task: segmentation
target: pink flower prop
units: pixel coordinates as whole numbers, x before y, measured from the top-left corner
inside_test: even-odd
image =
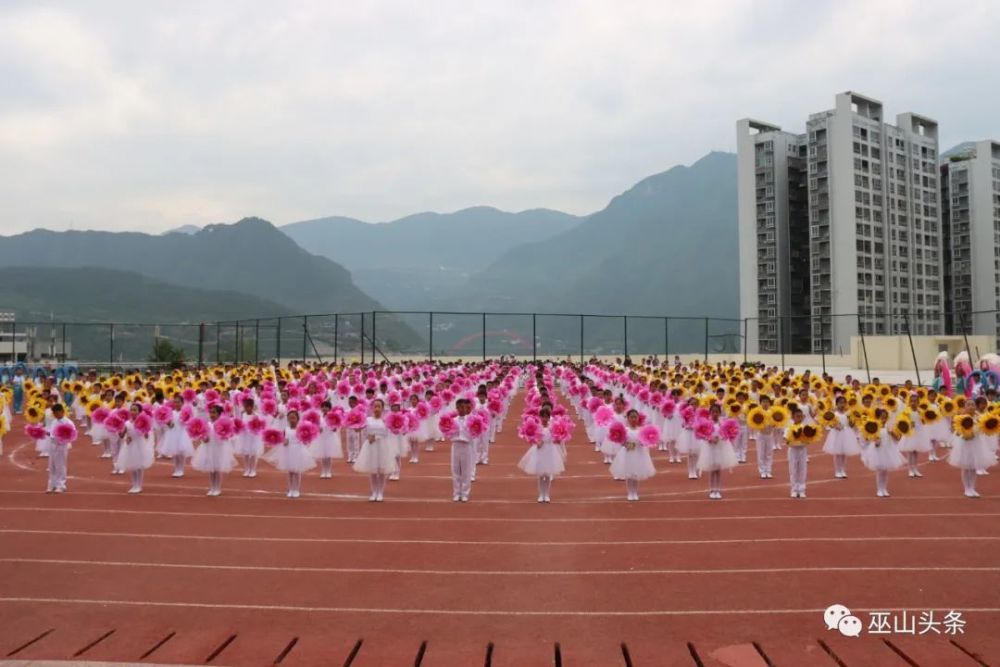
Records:
[[[541,423],[536,418],[530,417],[523,419],[518,429],[518,435],[524,440],[533,445],[540,443],[543,437],[543,433]]]
[[[317,426],[321,423],[323,415],[319,411],[315,410],[309,410],[302,414],[302,420],[310,422]]]
[[[149,416],[144,413],[141,413],[134,418],[133,423],[134,428],[143,436],[148,436],[152,427],[152,421]]]
[[[46,429],[41,424],[29,424],[25,426],[25,434],[30,438],[34,440],[42,440],[48,437]]]
[[[271,416],[277,415],[277,402],[273,399],[264,399],[261,403],[261,409],[264,414]]]
[[[64,444],[68,444],[74,441],[77,437],[77,430],[74,424],[67,422],[63,422],[56,425],[52,431],[52,437],[59,442]]]
[[[189,404],[185,404],[180,411],[179,418],[181,422],[186,424],[194,415],[193,409]]]
[[[684,425],[688,427],[693,426],[696,412],[694,407],[686,404],[680,410],[680,414]]]
[[[417,416],[421,419],[425,419],[429,416],[430,412],[430,407],[427,402],[423,401],[419,401],[415,407],[415,411]]]
[[[392,433],[398,435],[406,433],[407,421],[404,413],[400,412],[389,412],[385,419],[385,423],[388,430]]]
[[[594,413],[594,421],[598,426],[603,427],[607,426],[614,420],[615,414],[613,409],[609,406],[603,403]]]
[[[448,438],[452,438],[458,434],[459,430],[455,413],[450,412],[440,416],[438,422],[439,429],[444,437]]]
[[[131,418],[131,413],[128,409],[123,407],[114,410],[112,415],[117,417],[123,424],[128,422]]]
[[[310,401],[310,406],[314,409],[320,409],[325,399],[324,395],[317,394],[311,396]]]
[[[387,396],[387,401],[388,405],[399,404],[402,400],[399,392],[394,390],[389,392]]]
[[[615,420],[609,427],[608,432],[608,438],[613,442],[620,445],[626,444],[627,436],[627,430],[624,424],[620,421]]]
[[[603,401],[599,397],[595,396],[588,400],[586,407],[589,412],[593,413],[599,409],[603,405]]]
[[[407,433],[413,433],[419,430],[421,421],[417,414],[413,411],[406,411],[407,427]]]
[[[694,434],[696,438],[703,440],[709,440],[715,435],[715,425],[710,419],[697,419],[694,423]]]
[[[314,423],[309,421],[303,420],[296,427],[295,432],[297,439],[302,443],[307,445],[314,441],[319,434],[319,427]]]
[[[125,422],[117,413],[113,413],[108,416],[104,423],[105,428],[112,433],[120,433],[125,426]]]
[[[710,420],[710,412],[708,408],[700,407],[695,410],[695,418],[700,419]]]
[[[258,435],[263,432],[267,425],[265,420],[261,417],[257,415],[252,415],[246,423],[247,428],[252,434]]]
[[[110,410],[106,407],[102,406],[95,409],[91,415],[91,421],[96,424],[104,424],[106,420],[110,414]]]
[[[345,420],[345,426],[348,428],[358,430],[363,429],[367,422],[365,410],[356,408],[347,413]]]
[[[161,425],[165,425],[173,419],[173,409],[168,405],[162,404],[157,406],[153,413],[154,420]]]
[[[235,435],[235,426],[233,421],[230,417],[224,416],[220,416],[213,424],[213,429],[216,437],[220,440],[227,440],[231,438]]]
[[[338,396],[345,397],[349,396],[351,392],[351,388],[349,383],[345,381],[339,381],[336,386],[336,392]]]
[[[637,397],[640,402],[647,403],[649,402],[651,393],[646,387],[638,392]]]
[[[497,399],[492,399],[487,402],[487,406],[490,413],[495,416],[500,414],[502,410],[502,404],[501,400]]]
[[[660,412],[663,417],[670,418],[674,416],[676,409],[676,403],[669,399],[665,399],[660,406]]]
[[[344,423],[344,412],[342,408],[338,407],[330,409],[323,417],[326,427],[331,430],[336,430],[341,428]]]
[[[455,398],[455,394],[449,390],[444,390],[441,394],[442,400],[446,403],[450,403]]]
[[[285,440],[285,435],[283,431],[273,428],[268,428],[263,431],[262,439],[265,446],[272,447],[278,446],[283,444]]]
[[[720,436],[724,439],[730,441],[734,441],[739,438],[741,429],[739,422],[735,419],[730,418],[722,421],[719,428]]]
[[[206,404],[217,402],[220,400],[220,396],[219,392],[214,389],[208,389],[204,394]]]
[[[654,448],[658,445],[660,438],[660,431],[656,426],[649,424],[641,427],[638,432],[639,443],[648,448]]]
[[[205,421],[205,420],[199,417],[193,417],[188,420],[185,426],[188,436],[193,440],[197,440],[205,438],[208,433],[208,426]]]
[[[197,393],[194,389],[190,388],[186,388],[180,393],[185,403],[193,403],[197,397]]]
[[[434,395],[430,400],[429,404],[431,409],[435,414],[439,412],[442,408],[444,404],[443,400],[438,396]]]
[[[246,425],[242,418],[238,418],[233,419],[234,429],[236,435],[240,435],[246,431]]]
[[[563,443],[568,442],[571,438],[574,425],[570,419],[560,416],[553,418],[550,424],[550,435],[554,443]]]
[[[488,425],[486,421],[481,414],[475,413],[477,414],[470,415],[466,422],[469,433],[472,437],[477,438],[481,436],[486,432]]]

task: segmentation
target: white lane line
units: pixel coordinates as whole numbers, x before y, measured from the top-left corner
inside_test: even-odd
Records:
[[[208,486],[178,485],[152,485],[147,483],[143,492],[139,497],[189,500],[197,498],[199,502],[204,502],[204,491]],[[224,492],[223,499],[270,501],[289,503],[285,491],[251,490],[234,489]],[[368,501],[368,493],[358,494],[312,493],[306,492],[299,501],[310,500],[332,502],[344,500],[357,501]],[[931,496],[906,496],[894,494],[896,500],[907,504],[920,501],[953,501],[966,504],[970,501],[959,494]],[[567,498],[556,503],[558,505],[570,505],[605,504],[615,502],[626,503],[621,495],[586,498]],[[659,504],[709,504],[705,497],[693,498],[649,499],[645,494],[640,505]],[[811,503],[857,501],[874,501],[875,495],[860,496],[810,497],[805,502]],[[117,481],[123,490],[118,492],[104,491],[85,491],[71,490],[70,496],[122,497],[128,495],[125,491],[127,484],[123,481]],[[401,503],[436,503],[453,505],[451,498],[402,497],[392,496],[390,501]],[[474,504],[481,505],[500,504],[537,506],[536,500],[511,500],[480,498],[474,496]],[[789,498],[787,494],[776,496],[740,497],[731,500],[740,503],[779,501],[783,503],[800,502]],[[8,494],[41,496],[45,495],[42,490],[0,489],[0,494]],[[197,494],[149,492],[149,488],[175,488],[197,490]],[[975,499],[977,504],[988,504],[998,499],[984,497]],[[682,494],[698,493],[702,497],[704,492],[700,490]]]
[[[0,597],[0,603],[44,603],[53,604],[187,608],[251,611],[354,613],[413,615],[514,616],[627,617],[684,616],[712,616],[822,614],[825,608],[785,609],[773,609],[637,610],[620,611],[616,610],[593,611],[528,609],[522,610],[387,608],[343,607],[284,605],[231,604],[186,602],[165,602],[141,600],[81,599],[29,597]],[[987,614],[1000,613],[1000,608],[967,608],[962,608],[963,614],[983,613]],[[909,611],[914,608],[899,608],[881,607],[853,609],[862,612],[880,611],[889,612]],[[920,610],[929,610],[925,604]],[[945,611],[950,608],[944,607],[940,611]]]
[[[802,520],[912,518],[926,519],[937,518],[1000,517],[1000,512],[926,512],[827,514],[742,515],[689,516],[548,518],[528,517],[507,518],[501,517],[431,517],[341,516],[295,514],[284,515],[212,512],[196,512],[102,508],[4,507],[0,506],[0,512],[92,513],[98,514],[163,516],[185,518],[218,518],[233,519],[333,521],[366,522],[420,522],[505,523],[662,523],[682,522]]]
[[[595,546],[641,546],[794,543],[895,542],[1000,542],[1000,536],[911,536],[833,537],[796,537],[701,539],[683,540],[612,540],[568,541],[454,540],[412,539],[309,538],[168,534],[120,532],[20,529],[0,528],[0,534],[23,535],[44,535],[98,537],[102,538],[113,537],[144,539],[304,543],[333,544],[393,544],[471,546],[539,546],[562,547]]]
[[[906,573],[911,572],[928,573],[936,571],[963,573],[1000,573],[1000,567],[942,567],[935,564],[924,566],[857,566],[774,568],[727,568],[671,569],[589,570],[448,570],[381,568],[354,568],[287,566],[220,565],[135,561],[117,561],[17,558],[0,558],[0,563],[51,565],[59,565],[209,570],[248,572],[367,574],[429,575],[446,576],[460,575],[477,576],[503,576],[548,577],[651,575],[782,574],[795,573],[852,573],[875,572]]]

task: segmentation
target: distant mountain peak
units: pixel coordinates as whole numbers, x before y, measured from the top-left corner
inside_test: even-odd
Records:
[[[200,226],[189,224],[188,225],[184,225],[165,231],[161,235],[173,234],[174,233],[192,235],[202,230]]]

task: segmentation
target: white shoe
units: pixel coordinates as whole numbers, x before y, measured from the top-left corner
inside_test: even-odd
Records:
[[[976,471],[977,476],[985,476],[989,475],[989,474],[988,470],[982,469]]]
[[[884,495],[882,491],[878,490],[876,493],[877,497],[883,497]]]
[[[546,503],[550,503],[551,501],[550,497],[547,494],[544,499],[545,504]]]
[[[689,473],[688,478],[690,480],[697,480],[698,478],[697,474],[691,473]]]
[[[793,491],[791,492],[790,493],[790,497],[793,498],[797,498],[798,496],[797,492]]]
[[[111,457],[110,453],[105,452],[99,457],[102,459],[110,459]]]
[[[452,499],[453,502],[459,502],[461,499],[460,495],[454,495]]]
[[[255,478],[257,477],[257,473],[256,471],[252,471],[248,476],[250,478]]]
[[[62,486],[60,486],[55,488],[54,492],[57,493],[62,493],[66,492],[66,487]]]
[[[292,491],[290,490],[286,492],[286,497],[289,498],[293,498],[294,496]]]
[[[210,489],[206,494],[208,496],[212,496],[216,495],[214,491]]]
[[[888,491],[884,491],[886,492],[883,492],[883,497],[887,497],[886,498],[890,497],[890,493]]]
[[[461,498],[461,502],[466,503],[464,502],[469,502],[469,497],[467,496],[462,496]]]
[[[912,476],[915,478],[921,478],[923,477],[922,473],[918,470],[914,470]]]
[[[409,463],[414,464],[418,463],[418,459],[410,457],[412,458],[409,459]]]
[[[806,493],[804,492],[799,492],[799,498],[806,498]]]
[[[489,465],[489,459],[487,458],[485,458],[482,462],[483,465]]]
[[[543,495],[539,495],[537,501],[538,503],[542,503],[545,502],[545,499]]]
[[[369,498],[369,502],[375,502],[377,499],[377,495],[373,493],[374,494],[371,494]]]
[[[389,481],[399,481],[400,477],[399,474],[392,474],[388,477]]]
[[[974,493],[976,492],[969,491],[965,491],[964,493],[965,497],[973,498],[978,496],[979,495]]]
[[[173,478],[180,478],[184,476],[184,474],[185,473],[176,471],[171,474],[172,479]]]

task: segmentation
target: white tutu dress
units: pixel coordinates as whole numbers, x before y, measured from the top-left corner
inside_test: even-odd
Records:
[[[873,471],[883,471],[899,469],[906,464],[906,458],[900,453],[898,444],[889,435],[886,430],[882,429],[879,442],[873,442],[865,441],[861,454],[861,460],[864,466]]]
[[[278,469],[286,472],[301,473],[317,466],[308,446],[299,440],[294,429],[289,428],[285,430],[286,443],[270,448],[263,457],[265,461],[273,465]]]
[[[264,451],[264,444],[260,433],[255,433],[245,427],[243,432],[238,434],[233,438],[235,454],[245,456],[254,456],[259,457],[263,455]]]
[[[537,446],[532,445],[519,461],[518,466],[522,471],[529,475],[554,477],[565,471],[564,457],[561,447],[551,440],[547,427],[543,432],[543,442]]]
[[[717,424],[715,435],[717,439],[714,443],[708,440],[697,440],[699,446],[697,467],[701,472],[729,469],[737,466],[739,462],[732,441],[719,437]]]
[[[861,453],[861,445],[855,432],[850,426],[847,414],[837,412],[836,416],[841,428],[837,429],[833,428],[828,430],[822,450],[825,453],[831,455],[840,455],[853,456]]]
[[[648,448],[639,444],[638,429],[628,429],[627,443],[633,443],[634,447],[620,446],[609,469],[614,479],[633,479],[642,480],[647,479],[655,475],[656,471]]]
[[[343,459],[342,435],[340,429],[332,430],[324,426],[316,440],[309,447],[310,454],[317,460],[326,458],[335,459]]]
[[[167,457],[182,456],[189,457],[193,456],[195,450],[191,440],[179,418],[179,412],[175,410],[172,422],[173,426],[167,425],[166,429],[160,442],[159,449],[160,453]]]
[[[210,433],[208,441],[198,446],[192,459],[191,465],[194,469],[204,472],[218,472],[229,473],[238,463],[233,454],[233,448],[232,439],[219,440],[214,433]]]
[[[919,415],[914,416],[910,415],[913,417],[913,432],[899,441],[899,450],[904,453],[911,452],[929,452],[933,449],[930,439],[930,432],[928,428],[922,425],[919,419]]]
[[[991,445],[987,436],[979,434],[968,440],[957,434],[953,434],[951,441],[951,450],[948,456],[948,462],[954,467],[967,470],[982,470],[997,464],[996,450]]]
[[[685,428],[682,426],[679,431],[675,441],[675,446],[678,452],[684,454],[694,453],[697,454],[700,450],[699,446],[691,429]]]
[[[383,420],[369,417],[365,427],[361,432],[362,445],[353,467],[356,472],[371,474],[389,474],[394,471],[396,451],[391,440],[387,429]],[[374,442],[369,442],[369,436],[374,436]]]
[[[115,468],[119,470],[131,471],[150,468],[154,461],[154,449],[151,435],[144,436],[129,423],[126,427],[127,435],[122,441],[118,455],[115,461]]]

